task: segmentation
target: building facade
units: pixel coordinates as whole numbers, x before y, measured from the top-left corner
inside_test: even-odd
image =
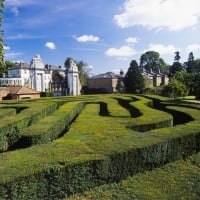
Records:
[[[0,78],[0,86],[21,86],[30,88],[35,90],[39,92],[53,92],[55,96],[67,95],[79,95],[78,91],[80,87],[78,89],[76,83],[79,80],[78,71],[77,67],[74,66],[72,70],[66,70],[66,69],[59,66],[60,67],[55,67],[51,65],[45,65],[42,60],[39,54],[36,54],[36,56],[32,58],[30,64],[25,63],[21,62],[15,64],[17,65],[13,67],[8,69],[8,77],[4,78]],[[57,79],[56,83],[53,76],[56,74],[61,78],[60,83]],[[75,76],[77,81],[73,81],[75,79],[70,76]],[[70,93],[67,93],[67,90],[70,90]],[[71,82],[67,81],[71,79]],[[76,65],[75,62],[74,65]]]
[[[157,87],[161,86],[168,85],[169,79],[168,75],[163,73],[158,72],[148,71],[144,69],[142,70],[142,74],[145,80],[145,88],[150,88]]]
[[[91,77],[87,79],[87,84],[89,93],[111,93],[120,92],[120,93],[125,91],[124,85],[123,84],[123,80],[124,76],[121,74],[115,74],[112,72],[108,72],[104,74],[101,74]]]
[[[89,78],[87,80],[88,93],[114,93],[118,92],[121,93],[125,92],[125,87],[123,82],[124,78],[124,75],[120,73],[121,74],[115,74],[112,72],[108,72],[104,74],[100,74]],[[159,72],[160,73],[155,73],[151,71],[149,72],[145,70],[144,70],[140,73],[143,75],[145,82],[145,88],[151,88],[161,86],[168,85],[169,79],[167,75]]]

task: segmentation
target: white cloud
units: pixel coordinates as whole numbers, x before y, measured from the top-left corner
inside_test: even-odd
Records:
[[[105,53],[107,56],[118,57],[122,58],[131,56],[135,55],[137,53],[136,50],[128,46],[123,46],[119,48],[109,48]]]
[[[79,37],[73,36],[76,40],[76,41],[81,42],[98,42],[99,41],[99,37],[92,35],[83,35]]]
[[[191,44],[189,45],[185,48],[189,51],[195,51],[200,50],[200,44]]]
[[[168,55],[173,53],[177,51],[179,51],[179,49],[170,44],[171,45],[165,45],[167,46],[160,44],[150,44],[147,50],[146,48],[143,52],[150,51],[155,51],[159,53],[161,55]]]
[[[17,7],[14,7],[10,10],[15,14],[13,15],[18,16],[19,15],[19,11]]]
[[[139,42],[138,38],[134,37],[130,37],[126,39],[126,42],[129,43],[138,43]]]
[[[5,45],[3,45],[3,49],[6,50],[10,50],[10,47]]]
[[[53,50],[54,49],[56,49],[56,47],[54,43],[52,42],[47,42],[45,45],[46,47]]]
[[[124,9],[123,13],[114,16],[114,19],[118,26],[122,28],[125,28],[138,25],[151,29],[155,29],[159,30],[163,28],[167,28],[171,31],[176,31],[180,30],[197,25],[200,15],[200,1],[198,0],[182,1],[184,0],[127,0],[124,4]]]

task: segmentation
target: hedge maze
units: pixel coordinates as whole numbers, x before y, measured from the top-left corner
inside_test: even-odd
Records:
[[[119,95],[98,95],[71,97],[47,98],[35,100],[3,101],[0,105],[0,199],[6,200],[71,199],[162,199],[200,199],[200,156],[199,152],[200,146],[200,104],[183,101],[176,101],[155,96]],[[158,187],[164,183],[164,187]]]

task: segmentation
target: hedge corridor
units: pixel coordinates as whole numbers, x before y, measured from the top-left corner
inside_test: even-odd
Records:
[[[199,167],[197,156],[191,161],[192,156],[198,155],[200,147],[200,104],[181,100],[173,100],[156,96],[147,96],[116,94],[112,95],[94,95],[71,97],[63,97],[43,98],[36,100],[6,101],[0,102],[0,199],[4,200],[53,199],[104,199],[159,199],[159,194],[155,193],[155,188],[151,187],[143,196],[141,190],[144,186],[141,182],[142,178],[152,183],[159,184],[151,179],[152,176],[169,176],[163,171],[175,169],[184,169],[188,162],[193,170],[188,172],[195,186],[190,188],[190,197],[184,199],[198,199],[200,183],[196,180],[200,180]],[[129,192],[124,192],[125,188],[122,184],[129,184],[133,181],[138,187],[128,186]],[[177,192],[176,198],[183,197]],[[177,191],[181,191],[183,187],[179,186]],[[118,195],[113,193],[117,190],[120,191]],[[85,197],[80,196],[86,191]],[[180,177],[177,170],[175,174]],[[180,183],[187,182],[189,178]],[[108,196],[102,196],[102,192]],[[165,199],[171,199],[165,195]]]

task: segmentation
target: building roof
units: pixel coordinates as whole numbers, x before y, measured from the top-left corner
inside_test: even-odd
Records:
[[[107,78],[114,79],[118,79],[124,77],[121,75],[115,74],[112,72],[108,72],[104,74],[99,74],[95,76],[88,78],[91,79],[98,79],[105,78],[103,79]]]
[[[30,68],[30,64],[26,63],[21,63],[23,62],[19,63],[15,63],[15,66],[11,67],[8,68],[8,70],[22,69],[29,69]]]
[[[30,64],[26,63],[16,63],[15,66],[7,68],[9,69],[7,70],[25,69],[31,70],[31,68]],[[65,71],[66,69],[64,67],[60,66],[55,66],[46,64],[44,68],[44,69],[39,68],[40,70],[44,70],[44,71],[48,70],[57,71]],[[38,69],[37,67],[36,69]]]
[[[16,94],[20,95],[25,94],[37,94],[41,92],[38,92],[30,88],[19,86],[14,86],[12,87],[8,87],[9,91],[9,94]]]

